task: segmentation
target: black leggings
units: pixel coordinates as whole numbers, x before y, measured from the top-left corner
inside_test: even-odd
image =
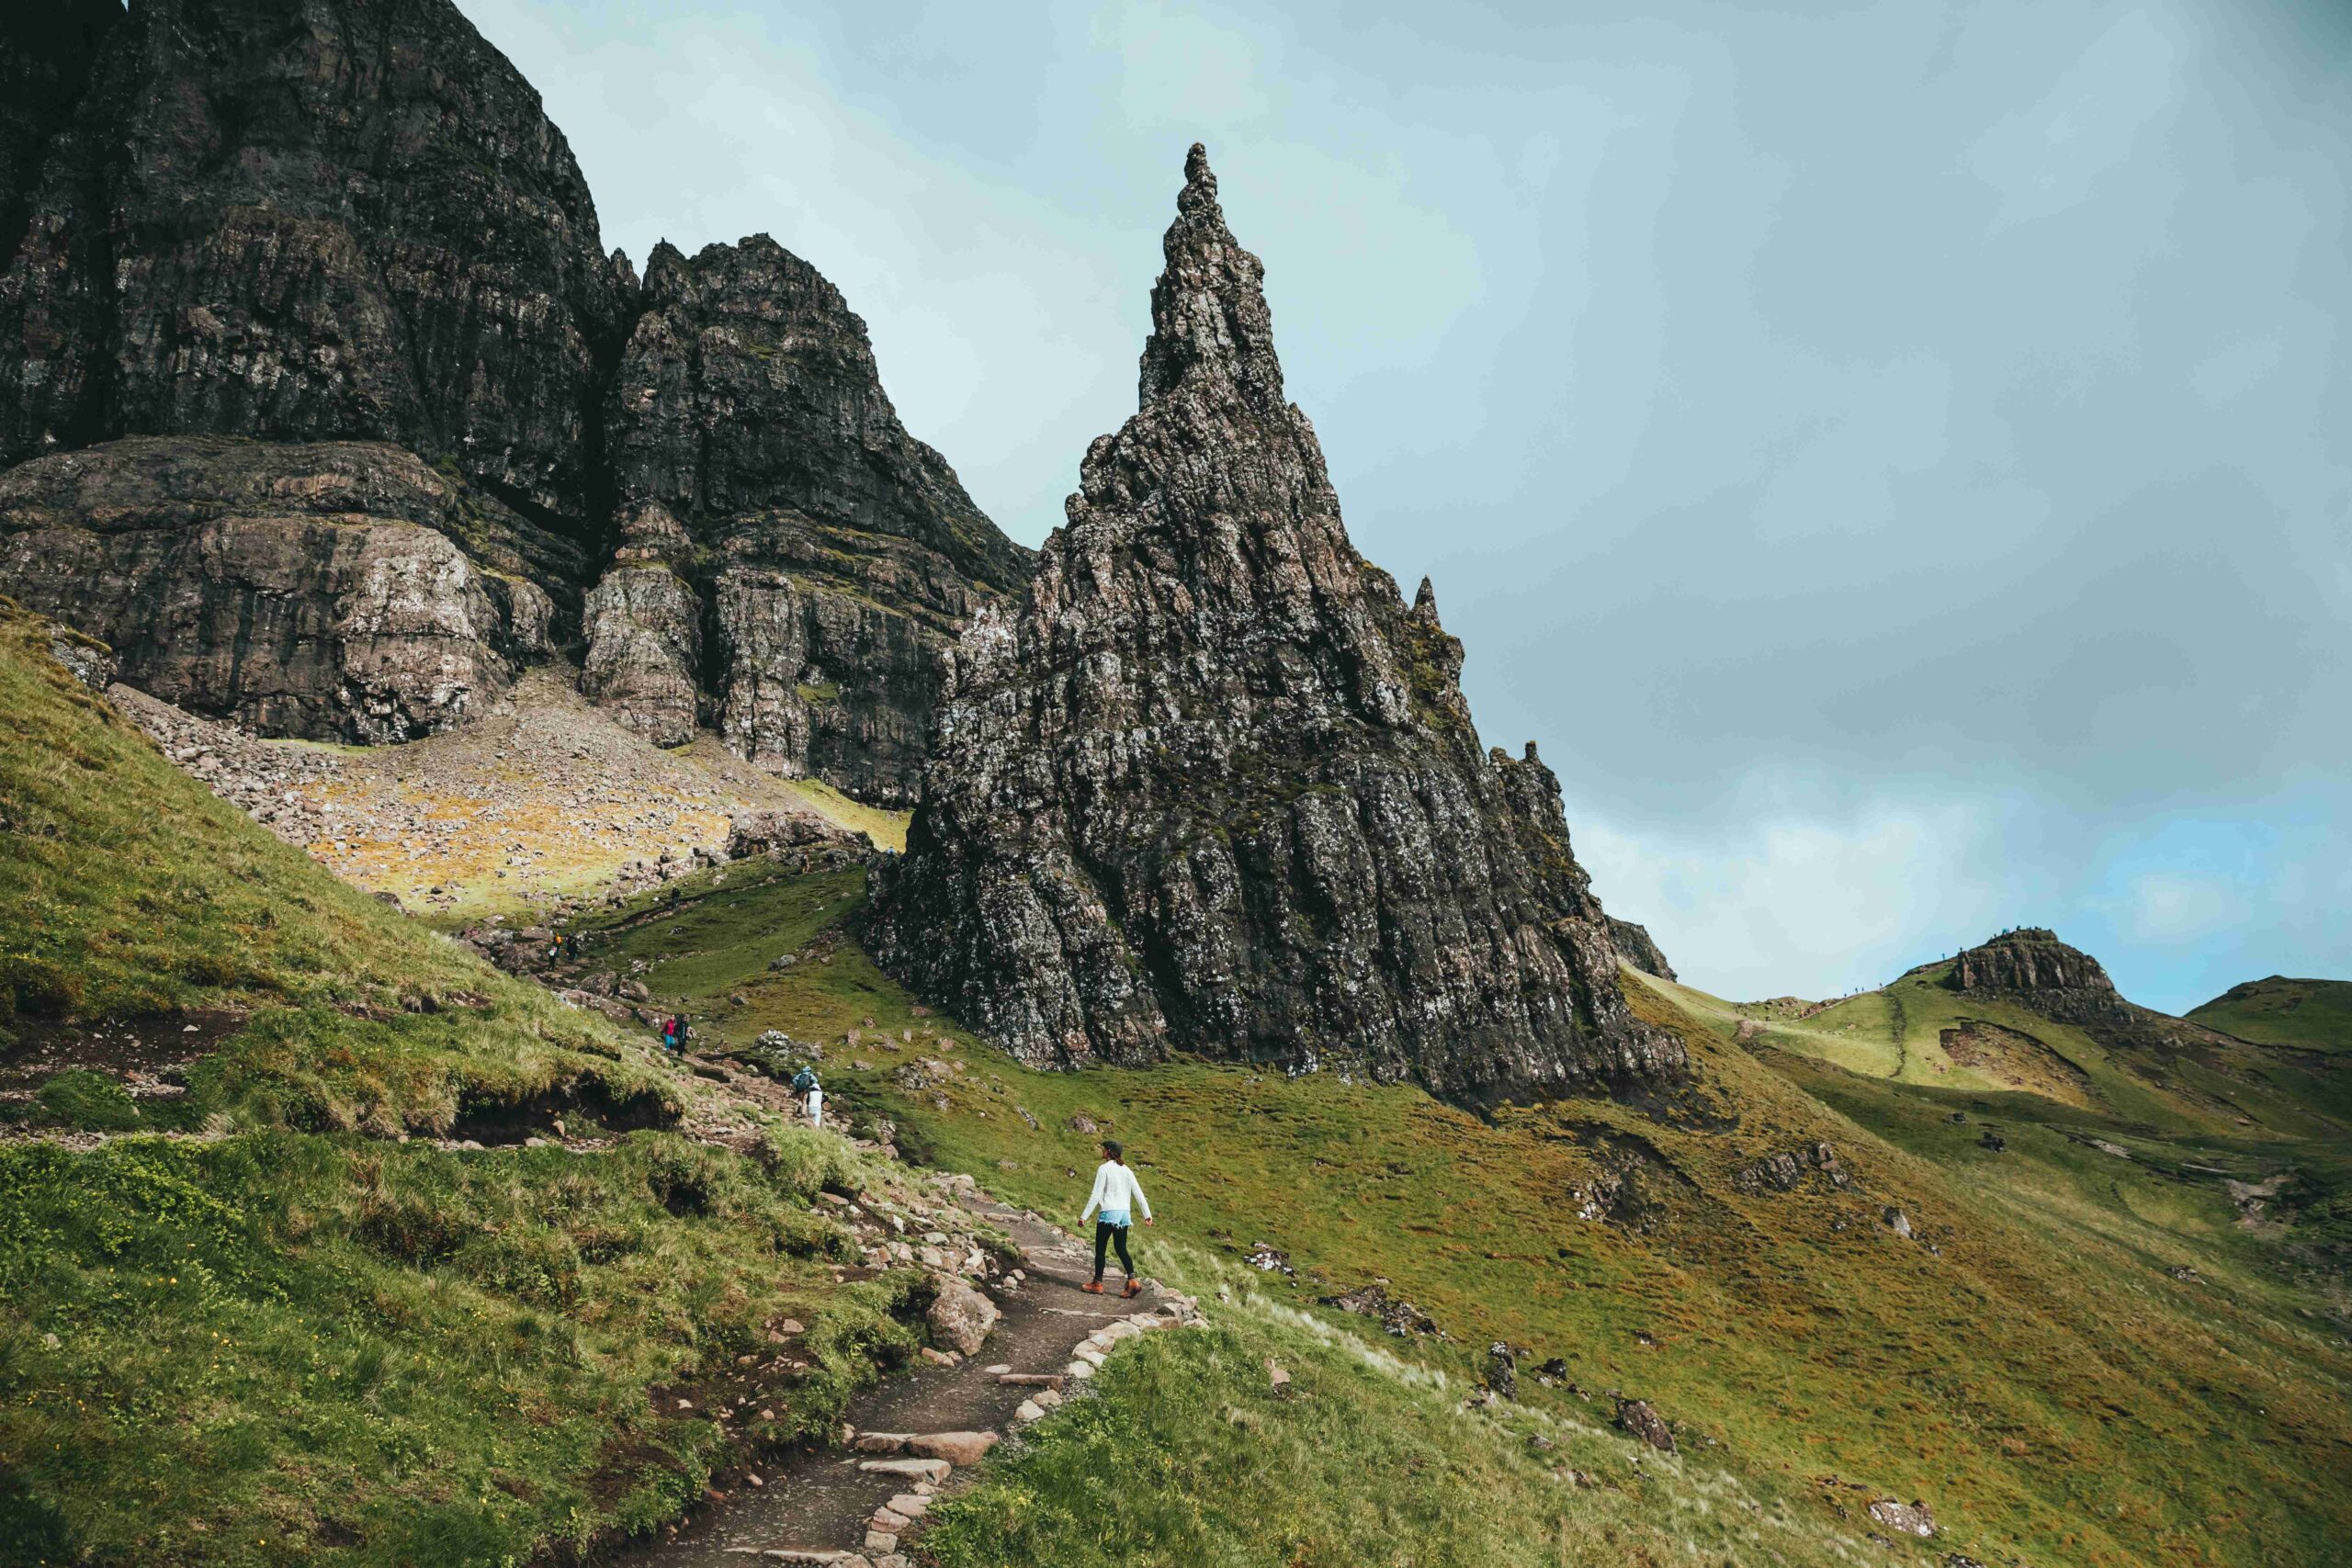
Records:
[[[1128,1240],[1129,1228],[1098,1221],[1095,1236],[1093,1278],[1099,1282],[1103,1275],[1106,1259],[1106,1248],[1114,1246],[1121,1265],[1128,1278],[1133,1279],[1136,1273],[1129,1250]]]

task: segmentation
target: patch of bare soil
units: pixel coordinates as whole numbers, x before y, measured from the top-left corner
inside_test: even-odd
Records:
[[[92,1021],[19,1020],[10,1024],[15,1042],[0,1049],[0,1091],[30,1092],[59,1072],[78,1068],[103,1073],[120,1080],[132,1096],[170,1096],[180,1092],[180,1073],[244,1023],[245,1014],[232,1010],[164,1012]]]
[[[2005,1088],[2032,1093],[2081,1109],[2094,1108],[2097,1099],[2087,1075],[2056,1051],[2031,1035],[1982,1021],[1964,1020],[1959,1027],[1941,1029],[1939,1039],[1944,1053],[1954,1065],[1979,1073]]]

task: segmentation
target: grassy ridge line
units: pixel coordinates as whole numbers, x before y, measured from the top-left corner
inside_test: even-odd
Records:
[[[1457,1337],[1413,1352],[1430,1365],[1470,1376],[1490,1337],[1564,1355],[1584,1384],[1650,1395],[1758,1497],[1840,1529],[1855,1494],[1817,1484],[1825,1474],[1935,1503],[1962,1547],[2040,1563],[2268,1562],[2314,1559],[2346,1524],[2346,1359],[2301,1315],[2317,1298],[2276,1275],[2277,1249],[2235,1228],[2226,1195],[2132,1169],[2134,1201],[2163,1195],[2143,1213],[2107,1197],[2103,1159],[2045,1125],[2018,1133],[2011,1163],[1940,1141],[1978,1135],[1943,1120],[1970,1096],[1907,1101],[1941,1134],[1878,1137],[1871,1079],[1850,1119],[1784,1079],[1731,1040],[1738,1019],[1692,1016],[1668,990],[1633,986],[1636,1008],[1689,1038],[1724,1129],[1668,1126],[1607,1101],[1565,1100],[1481,1122],[1414,1092],[1183,1063],[1123,1073],[1032,1074],[922,1009],[872,967],[852,940],[857,873],[800,879],[739,866],[676,926],[613,916],[597,938],[618,962],[643,958],[655,991],[688,993],[708,1035],[745,1045],[766,1027],[824,1043],[827,1084],[842,1106],[897,1120],[902,1144],[1064,1221],[1074,1220],[1095,1136],[1076,1117],[1128,1139],[1167,1214],[1146,1248],[1170,1235],[1227,1256],[1261,1238],[1288,1249],[1302,1270],[1299,1297],[1384,1275]],[[1860,1190],[1744,1193],[1733,1179],[1752,1161],[1826,1140],[1836,1145]],[[1578,1206],[1622,1169],[1627,1219],[1652,1231],[1578,1218]],[[1907,1213],[1920,1242],[1898,1242],[1878,1222],[1890,1202]],[[1573,1415],[1589,1408],[1537,1390],[1527,1402]],[[2203,1285],[2172,1280],[2173,1266],[2200,1269]]]
[[[2274,976],[2243,985],[2191,1010],[2187,1016],[2194,1021],[2251,1042],[2323,1052],[2352,1054],[2352,982]]]
[[[225,1021],[230,1032],[189,1069],[186,1100],[131,1099],[110,1074],[66,1073],[6,1110],[0,1179],[0,1563],[391,1564],[519,1562],[672,1517],[727,1455],[831,1427],[850,1392],[913,1348],[917,1281],[906,1272],[842,1283],[833,1268],[861,1256],[848,1229],[810,1209],[818,1190],[882,1192],[895,1178],[833,1136],[792,1128],[652,1059],[642,1044],[506,976],[335,880],[186,777],[48,658],[45,624],[0,605],[0,1045],[132,1025],[175,1050],[183,1018]],[[462,1152],[404,1137],[559,1091],[574,1145]],[[668,1133],[600,1128],[599,1109],[619,1104],[734,1125],[743,1155]],[[751,1400],[726,1430],[711,1416],[739,1395]],[[786,1317],[807,1332],[775,1340]]]

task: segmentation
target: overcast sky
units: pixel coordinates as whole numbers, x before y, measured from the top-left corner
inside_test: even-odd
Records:
[[[1581,3],[1485,7],[1290,0],[1279,6],[790,5],[747,0],[458,0],[540,89],[594,188],[607,242],[634,255],[767,231],[825,271],[870,324],[888,391],[1009,534],[1035,545],[1056,525],[1087,443],[1131,413],[1149,289],[1188,143],[1206,141],[1237,235],[1262,257],[1291,393],[1316,423],[1357,546],[1409,586],[1430,573],[1488,742],[1535,740],[1561,777],[1577,849],[1611,910],[1645,922],[1688,980],[1728,997],[1838,994],[2019,923],[2047,924],[2103,959],[2130,997],[2175,1011],[2269,972],[2352,976],[2352,391],[2346,171],[2352,170],[2352,5],[2259,0],[2052,5]]]

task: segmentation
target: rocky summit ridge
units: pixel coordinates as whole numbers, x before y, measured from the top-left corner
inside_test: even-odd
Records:
[[[0,589],[102,638],[169,622],[125,672],[161,698],[283,734],[364,741],[407,739],[479,715],[529,660],[578,658],[591,693],[639,733],[669,744],[709,725],[744,756],[878,799],[911,795],[945,648],[975,605],[1023,581],[1030,558],[979,513],[944,459],[903,431],[882,388],[862,322],[813,267],[763,236],[687,256],[662,245],[641,282],[626,256],[604,252],[588,184],[533,88],[447,0],[79,0],[10,9],[0,36],[0,464],[51,464],[12,487],[17,509],[0,515]],[[94,463],[107,492],[170,491],[170,505],[76,506]],[[398,500],[389,510],[327,505],[317,484],[338,495]],[[208,471],[230,478],[218,497],[188,488]]]
[[[1443,629],[1427,581],[1413,604],[1350,544],[1312,424],[1285,397],[1258,262],[1228,231],[1204,151],[1191,149],[1140,365],[1138,412],[1085,454],[1080,484],[1019,609],[978,614],[957,648],[906,854],[887,874],[870,935],[886,965],[1028,1061],[1136,1063],[1177,1050],[1297,1066],[1350,1064],[1473,1104],[1567,1088],[1655,1088],[1686,1071],[1680,1043],[1637,1021],[1625,1004],[1606,919],[1570,849],[1556,779],[1536,756],[1482,750],[1459,686],[1462,646]]]

